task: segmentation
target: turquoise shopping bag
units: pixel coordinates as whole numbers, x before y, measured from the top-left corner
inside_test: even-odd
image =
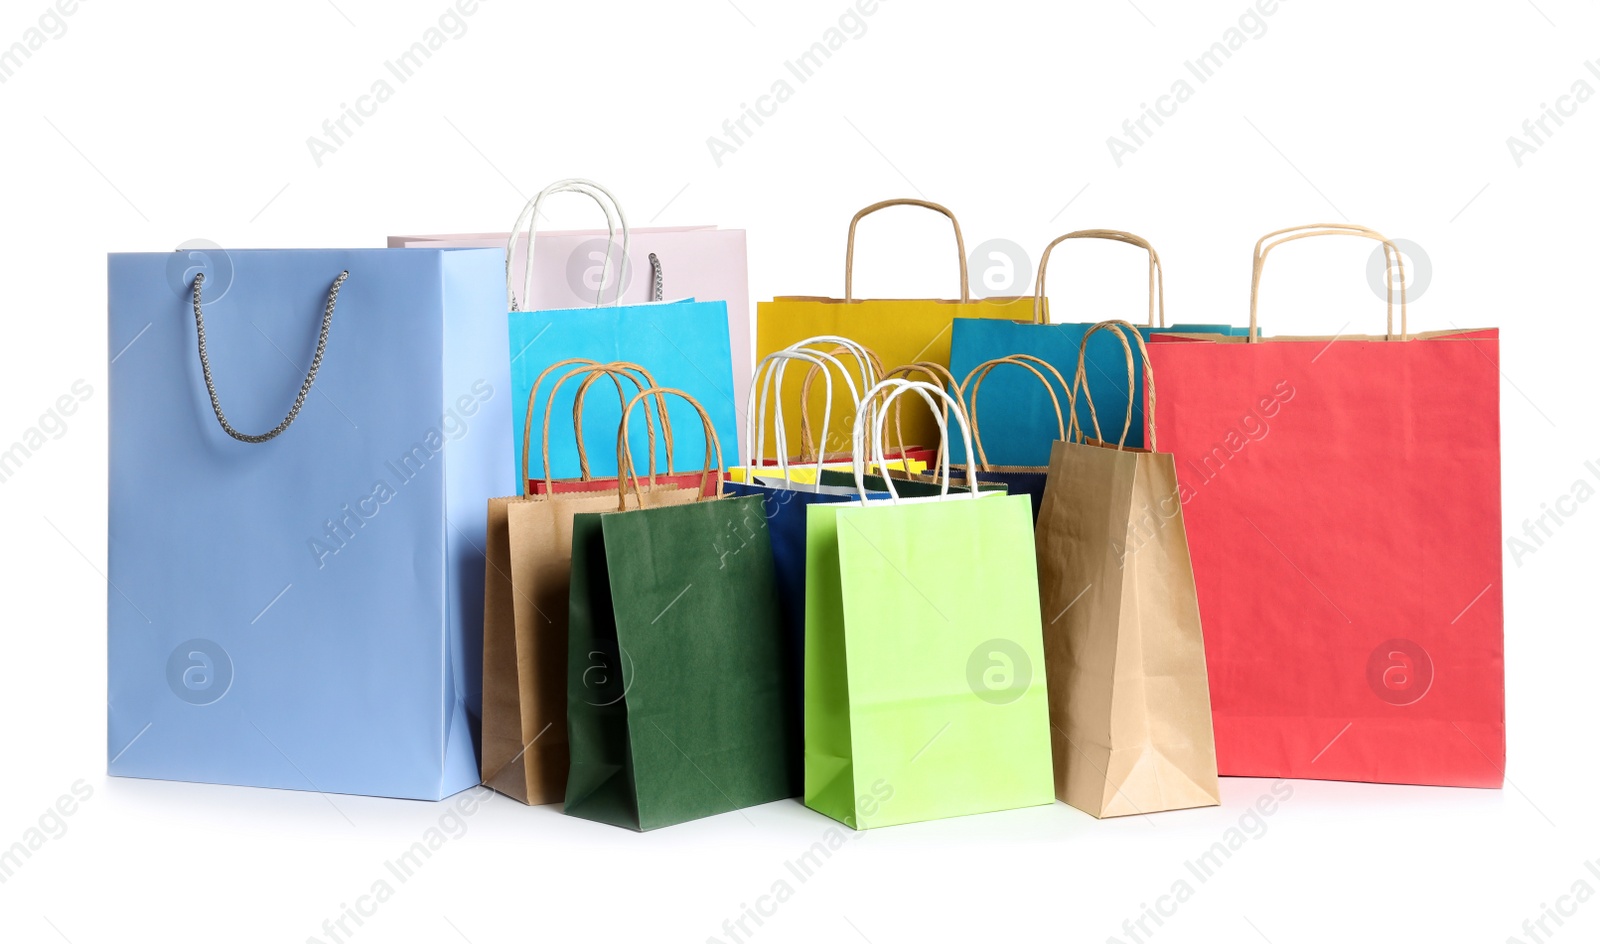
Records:
[[[529,395],[539,377],[553,364],[579,357],[603,363],[622,361],[644,365],[658,385],[685,390],[705,406],[722,441],[737,450],[739,438],[732,355],[726,300],[686,300],[619,304],[622,280],[601,281],[616,286],[607,303],[595,307],[524,311],[515,309],[514,267],[507,266],[507,296],[512,306],[508,316],[514,440],[511,469],[521,469],[525,419],[531,404],[535,417],[543,417],[550,395],[542,391],[530,404]],[[668,410],[678,434],[669,461],[688,468],[700,468],[707,447],[697,415],[682,402],[672,402]],[[604,192],[576,182],[563,181],[546,188],[530,202],[528,254],[532,255],[532,221],[537,219],[539,202],[553,193],[577,192],[596,200],[611,218],[616,208],[603,202]],[[559,437],[551,442],[551,478],[578,478],[581,469],[576,442]],[[597,429],[617,428],[621,418],[621,405],[607,397],[588,398],[581,423]],[[617,475],[615,457],[608,452],[594,455],[589,472],[605,479]],[[554,409],[563,417],[571,413],[578,388],[570,385],[558,392]],[[537,479],[546,475],[542,456],[534,449],[528,474]],[[633,430],[633,448],[641,454],[650,450],[643,428]],[[507,258],[515,258],[521,227],[513,226]],[[625,254],[629,235],[624,222],[621,235]]]
[[[953,326],[950,369],[957,378],[965,377],[982,363],[1016,354],[1032,355],[1069,374],[1076,369],[1080,348],[1093,323],[1049,323],[1044,279],[1052,249],[1065,240],[1079,238],[1107,239],[1136,246],[1148,252],[1150,279],[1149,324],[1137,329],[1146,338],[1155,333],[1243,334],[1243,330],[1219,324],[1165,324],[1163,277],[1159,255],[1144,238],[1116,230],[1080,230],[1056,238],[1043,251],[1036,275],[1034,321],[1024,322],[989,319],[956,319]],[[985,424],[985,445],[991,462],[998,465],[1035,467],[1048,465],[1057,426],[1049,401],[1038,396],[1033,381],[1021,372],[997,372],[986,385],[987,396],[1007,405],[1006,410],[994,410]],[[1109,416],[1127,416],[1130,399],[1122,348],[1104,332],[1090,336],[1085,354],[1089,386],[1094,402]],[[1143,369],[1136,374],[1127,444],[1143,446]],[[1076,405],[1080,425],[1088,426],[1087,406],[1081,402]],[[957,463],[966,461],[959,442],[952,443]]]

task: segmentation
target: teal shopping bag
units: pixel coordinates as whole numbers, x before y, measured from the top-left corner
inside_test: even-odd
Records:
[[[962,379],[982,363],[1016,354],[1033,355],[1066,374],[1076,370],[1080,348],[1093,323],[1049,323],[1044,280],[1052,248],[1065,240],[1079,238],[1107,239],[1136,246],[1148,252],[1150,279],[1149,324],[1137,328],[1144,337],[1160,333],[1235,334],[1244,330],[1218,324],[1165,324],[1163,277],[1159,255],[1144,238],[1116,230],[1081,230],[1058,237],[1045,248],[1037,270],[1033,322],[956,318],[953,327],[950,369],[955,376]],[[1035,467],[1048,465],[1056,428],[1056,418],[1047,399],[1039,397],[1031,379],[1021,372],[997,372],[985,388],[989,397],[1008,406],[1005,410],[994,410],[986,424],[984,440],[990,461],[998,465]],[[1122,352],[1116,340],[1103,333],[1090,336],[1084,354],[1092,399],[1108,416],[1126,416],[1131,400]],[[1128,445],[1143,446],[1143,374],[1140,368],[1135,375]],[[1089,425],[1086,404],[1076,404],[1081,425]],[[966,461],[960,442],[952,442],[956,462]]]
[[[733,399],[732,363],[724,302],[684,302],[509,313],[515,468],[521,467],[523,429],[528,412],[529,395],[540,375],[550,366],[573,358],[633,362],[648,368],[657,385],[687,390],[704,404],[721,438],[737,443],[737,414]],[[667,406],[674,431],[672,459],[678,468],[699,468],[707,447],[696,416],[678,402]],[[578,478],[581,471],[576,441],[556,436],[551,443],[550,478]],[[592,397],[585,400],[582,422],[586,428],[615,428],[620,421],[620,407],[614,398]],[[591,456],[589,470],[595,477],[608,478],[618,475],[614,456],[604,450]],[[555,392],[555,414],[571,416],[578,388],[568,384]],[[540,450],[531,450],[529,475],[542,479],[546,473]],[[551,395],[541,389],[533,403],[533,416],[543,418]],[[634,449],[646,455],[650,447],[643,429],[633,430]]]
[[[975,452],[976,480],[983,486],[996,483],[1004,485],[1009,494],[1029,496],[1033,516],[1037,521],[1047,480],[1048,467],[998,464],[989,459],[980,426],[979,390],[992,389],[991,376],[1004,376],[1012,371],[994,372],[1000,365],[1021,368],[1039,381],[1040,387],[1031,388],[1031,396],[1044,398],[1049,402],[1056,425],[1048,432],[1059,440],[1067,440],[1068,432],[1065,416],[1070,415],[1076,393],[1062,374],[1047,362],[1027,354],[1018,354],[981,363],[958,387],[958,400],[968,408]],[[1015,398],[1003,404],[993,403],[989,418],[1003,417],[1019,406],[1019,401]],[[1065,398],[1058,397],[1051,378],[1066,394]],[[961,475],[959,481],[970,484],[966,475]],[[1063,398],[1066,404],[1066,413],[1062,408]]]

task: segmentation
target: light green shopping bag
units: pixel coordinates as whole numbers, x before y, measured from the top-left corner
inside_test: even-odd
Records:
[[[953,492],[929,497],[812,505],[807,511],[805,642],[805,803],[810,807],[857,829],[1053,803],[1054,796],[1039,598],[1030,499],[996,492]],[[890,379],[879,386],[892,397],[914,390],[942,420],[947,406],[971,443],[963,407],[933,384]],[[862,410],[854,432],[856,478],[863,495],[866,444]],[[889,413],[886,400],[871,433],[875,459],[882,460],[882,418]],[[948,449],[941,478],[948,485]]]

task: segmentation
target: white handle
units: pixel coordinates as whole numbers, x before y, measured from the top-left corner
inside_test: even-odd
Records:
[[[803,350],[807,348],[831,345],[848,349],[856,361],[863,391],[872,387],[879,379],[873,366],[874,355],[862,344],[852,339],[836,335],[821,335],[808,338],[789,346],[787,350]],[[830,417],[825,417],[816,446],[819,460],[825,456]],[[864,401],[867,407],[869,422],[875,408],[874,401],[857,399],[854,405],[858,414]],[[834,360],[841,373],[845,373],[843,366]],[[806,410],[806,404],[802,401],[801,410]],[[781,391],[781,375],[779,387]]]
[[[754,452],[746,474],[752,479],[764,460],[765,419],[774,377],[781,392],[784,372],[790,360],[801,360],[822,368],[825,384],[824,423],[830,419],[833,402],[833,381],[826,368],[829,363],[839,369],[852,399],[860,409],[858,390],[841,362],[829,354],[785,349],[765,356],[756,366],[755,377],[761,380],[759,407],[756,386],[752,384],[747,419],[747,441],[753,444]],[[786,483],[790,481],[786,427],[781,408],[774,415],[774,431],[780,472]],[[812,483],[814,490],[819,487],[825,458],[819,451],[816,463],[816,480]]]
[[[513,270],[516,248],[526,225],[528,232],[528,245],[522,303],[531,304],[534,238],[539,203],[550,194],[561,192],[576,192],[589,197],[599,206],[606,217],[608,234],[605,268],[609,269],[610,244],[614,241],[616,221],[614,213],[620,211],[613,198],[608,202],[601,197],[611,198],[609,194],[597,185],[592,187],[581,178],[567,178],[551,184],[524,205],[509,231],[506,255],[507,306],[512,312],[520,309],[513,282]],[[600,304],[600,294],[597,290],[596,306]]]
[[[596,297],[596,307],[602,306],[604,288],[610,272],[611,252],[616,230],[620,226],[623,236],[622,254],[612,304],[619,306],[623,280],[621,276],[627,264],[630,233],[621,205],[607,189],[592,181],[581,178],[567,178],[553,182],[528,202],[519,214],[509,233],[506,257],[508,310],[518,310],[518,302],[513,288],[512,271],[516,248],[525,225],[528,244],[525,267],[522,301],[526,304],[531,299],[534,275],[533,263],[535,235],[539,206],[544,199],[554,193],[575,192],[591,197],[606,215],[608,235],[602,274]]]
[[[838,370],[847,387],[853,410],[858,413],[861,409],[859,389],[849,375],[843,363],[831,353],[806,351],[791,347],[785,352],[799,357],[785,358],[776,366],[776,385],[781,394],[789,360],[794,359],[806,360],[820,368],[825,384],[825,407],[823,417],[824,429],[831,421],[832,401],[832,379],[825,365],[830,364]],[[784,478],[788,480],[787,465],[788,446],[785,420],[780,406],[775,412],[775,427],[776,449],[783,464]],[[826,460],[826,451],[818,447],[816,459],[816,479],[813,490],[820,488],[821,476]]]
[[[881,382],[868,391],[866,399],[873,400],[881,394],[886,394],[882,408],[872,420],[873,458],[882,470],[886,489],[890,495],[891,502],[898,503],[899,499],[887,467],[883,446],[883,426],[893,400],[907,391],[915,391],[927,404],[934,415],[943,442],[947,437],[946,412],[953,413],[961,430],[968,460],[967,475],[970,497],[979,498],[978,485],[971,458],[973,454],[970,426],[964,407],[939,386],[926,382],[892,378]],[[865,484],[866,411],[859,411],[852,432],[852,464],[859,495],[864,505],[868,500]],[[940,498],[949,498],[950,472],[949,449],[943,449],[940,470],[941,485]]]
[[[805,339],[789,346],[787,350],[802,350],[809,347],[831,344],[848,348],[857,361],[859,373],[863,383],[862,390],[869,388],[879,380],[871,363],[871,357],[864,345],[851,339],[835,335],[821,335]]]
[[[883,422],[887,417],[893,400],[916,385],[934,386],[926,383],[896,378],[894,387],[884,397],[883,410],[879,415],[868,419],[872,427],[872,457],[880,470],[892,503],[899,503],[899,495],[893,485],[883,446]],[[941,444],[948,439],[948,428],[944,417],[945,411],[940,408],[926,390],[915,389],[935,416]],[[936,473],[941,485],[940,498],[947,498],[950,483],[948,450],[940,449],[941,463]],[[864,477],[858,479],[858,486],[861,490],[863,505],[867,501],[864,491]]]

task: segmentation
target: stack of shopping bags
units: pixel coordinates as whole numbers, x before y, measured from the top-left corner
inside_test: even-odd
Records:
[[[111,774],[435,800],[482,782],[508,798],[639,831],[789,799],[858,830],[1062,802],[1101,818],[1217,805],[1220,775],[1494,787],[1502,784],[1505,749],[1499,516],[1498,331],[1411,332],[1404,288],[1392,293],[1383,334],[1268,338],[1257,325],[1257,297],[1275,248],[1315,236],[1369,239],[1399,268],[1399,250],[1377,231],[1348,224],[1299,226],[1264,236],[1253,253],[1250,308],[1236,328],[1212,316],[1168,326],[1160,256],[1147,240],[1116,229],[1070,231],[1044,247],[1031,298],[971,299],[961,229],[949,209],[918,199],[874,203],[849,221],[843,299],[780,296],[749,313],[742,231],[700,227],[632,230],[617,199],[596,182],[568,177],[540,190],[506,233],[391,238],[388,250],[242,250],[200,262],[173,253],[111,256],[108,769]],[[951,220],[960,257],[961,291],[954,299],[857,299],[852,291],[856,227],[865,216],[898,204],[936,211]],[[1053,318],[1044,282],[1052,249],[1076,239],[1105,239],[1143,249],[1149,264],[1149,324]],[[536,232],[546,200],[571,193],[595,203],[604,231]]]
[[[736,409],[748,395],[750,371],[750,325],[744,231],[702,227],[630,228],[620,203],[601,184],[572,177],[551,184],[526,203],[507,233],[390,237],[390,247],[505,247],[505,296],[510,315],[511,368],[516,454],[523,448],[522,428],[527,392],[546,367],[567,357],[631,361],[651,366],[659,383],[689,391],[708,409],[725,444],[737,450]],[[536,231],[550,197],[571,192],[594,202],[607,221],[606,231]],[[564,440],[555,445],[551,461],[557,478],[578,475],[575,449]],[[705,447],[697,425],[686,421],[676,458],[692,463]],[[609,403],[598,403],[590,421],[614,427],[620,414]],[[614,474],[611,455],[596,456],[598,472]],[[570,410],[570,398],[559,406]]]
[[[564,680],[567,672],[568,598],[570,594],[574,521],[580,515],[625,508],[656,507],[693,501],[699,492],[692,487],[654,483],[621,496],[591,478],[580,480],[583,489],[561,490],[547,470],[543,490],[520,497],[498,498],[489,501],[487,524],[483,678],[482,782],[525,803],[553,803],[564,797],[569,764]],[[637,392],[654,387],[635,367],[592,364],[574,367],[554,380],[557,387],[569,379],[604,377],[617,381],[619,397],[627,393],[621,379],[632,381]],[[541,442],[547,452],[550,440],[550,409],[546,409]],[[617,672],[615,663],[596,667],[599,672]],[[670,421],[664,408],[658,413],[663,427]],[[651,449],[655,448],[655,424],[651,420]],[[539,395],[539,383],[529,393],[530,402]],[[518,481],[527,480],[526,463]]]

